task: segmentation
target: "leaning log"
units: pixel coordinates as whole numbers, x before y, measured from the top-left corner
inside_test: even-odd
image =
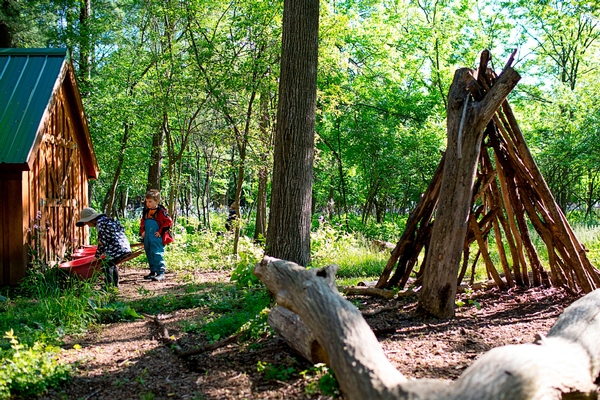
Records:
[[[324,349],[346,399],[377,399],[482,400],[503,399],[522,400],[545,399],[595,399],[598,387],[595,383],[600,370],[600,344],[597,339],[600,329],[600,290],[596,290],[568,307],[546,337],[532,344],[508,346],[497,348],[485,354],[470,367],[453,383],[434,380],[409,380],[396,370],[386,357],[379,343],[358,309],[340,295],[334,283],[335,266],[308,270],[288,261],[265,257],[255,268],[254,272],[275,296],[277,303],[299,315],[302,322]]]
[[[439,204],[429,243],[429,255],[424,266],[425,272],[419,306],[425,312],[439,318],[452,318],[455,312],[456,280],[464,246],[464,239],[467,232],[469,216],[471,212],[473,191],[480,151],[485,128],[521,77],[512,67],[506,67],[496,82],[480,101],[470,101],[471,94],[467,88],[475,81],[474,71],[464,68],[457,70],[448,95],[447,130],[448,137],[446,155],[439,196],[444,202]]]

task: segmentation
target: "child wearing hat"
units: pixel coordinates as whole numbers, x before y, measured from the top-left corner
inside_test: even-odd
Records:
[[[131,254],[131,248],[122,226],[119,222],[109,218],[104,214],[98,212],[92,208],[86,207],[80,213],[80,217],[76,224],[79,227],[87,226],[96,228],[98,233],[98,245],[96,253],[96,258],[103,259],[102,263],[105,280],[107,286],[119,286],[119,280],[117,264],[121,260]]]
[[[164,258],[164,246],[174,241],[170,233],[170,228],[173,222],[165,207],[160,204],[161,199],[160,192],[155,189],[151,189],[146,193],[145,200],[145,205],[140,223],[140,234],[143,240],[145,252],[148,260],[150,273],[143,278],[155,281],[161,281],[165,279],[165,275],[166,266]]]

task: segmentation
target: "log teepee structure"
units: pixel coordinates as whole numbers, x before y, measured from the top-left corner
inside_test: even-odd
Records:
[[[552,285],[564,288],[571,293],[590,292],[600,286],[600,274],[587,258],[585,249],[575,236],[563,213],[557,204],[529,150],[506,97],[498,102],[499,106],[485,127],[478,143],[460,135],[468,130],[467,124],[476,125],[478,121],[464,117],[471,101],[471,106],[500,91],[495,85],[506,85],[512,73],[513,85],[506,91],[507,95],[520,78],[511,66],[515,52],[499,76],[489,67],[490,53],[486,50],[481,53],[479,69],[466,71],[466,84],[460,88],[467,96],[461,98],[461,104],[455,105],[460,121],[457,137],[448,132],[448,147],[425,193],[409,217],[405,230],[397,243],[377,284],[377,288],[404,287],[418,260],[419,254],[425,249],[424,259],[417,274],[417,285],[427,275],[431,248],[438,245],[434,257],[441,257],[442,253],[439,249],[453,240],[462,242],[461,238],[451,236],[465,231],[462,253],[454,262],[458,273],[457,285],[461,283],[469,266],[471,243],[477,242],[478,248],[472,270],[480,256],[484,260],[488,274],[500,289],[518,285],[525,286]],[[470,201],[466,214],[458,223],[464,225],[462,230],[447,230],[444,235],[431,236],[441,207],[453,201],[456,213],[461,206],[456,204],[456,195],[451,199],[440,195],[445,185],[461,186],[461,180],[450,181],[446,179],[449,162],[459,164],[469,151],[475,155],[476,169],[473,184],[468,188],[452,188],[467,193],[464,202]],[[549,271],[542,265],[528,227],[532,225],[548,248]],[[490,258],[489,239],[492,232],[504,274],[498,274]],[[449,118],[452,98],[449,94]],[[505,250],[506,242],[510,256]],[[475,146],[475,150],[464,146]]]

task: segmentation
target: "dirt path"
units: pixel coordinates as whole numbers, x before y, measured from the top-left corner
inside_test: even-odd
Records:
[[[330,399],[319,392],[314,374],[299,374],[312,367],[291,351],[281,338],[271,336],[256,343],[234,343],[213,351],[184,360],[178,358],[160,339],[159,330],[153,319],[146,318],[133,322],[109,324],[83,338],[67,342],[61,356],[63,361],[77,364],[72,383],[62,390],[50,392],[40,399],[267,399]],[[575,300],[559,289],[517,289],[503,293],[493,290],[464,299],[465,306],[460,308],[456,318],[451,321],[426,320],[411,317],[416,305],[415,299],[403,300],[399,311],[388,312],[365,318],[377,334],[388,357],[404,375],[414,378],[434,378],[454,380],[469,365],[483,353],[496,346],[532,342],[538,333],[545,334],[565,307]],[[122,272],[121,297],[129,300],[180,291],[182,282],[172,273],[164,282],[143,281],[144,270],[128,269]],[[180,310],[160,317],[174,339],[185,346],[206,344],[206,337],[182,332],[180,321],[189,319],[207,311],[198,308]],[[361,310],[372,310],[395,303],[357,296],[350,298]],[[266,379],[264,371],[258,372],[258,362],[291,372],[286,379]],[[228,282],[226,274],[212,273],[196,277],[207,282]]]

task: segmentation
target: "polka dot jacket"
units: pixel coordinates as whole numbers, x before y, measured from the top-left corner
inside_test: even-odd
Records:
[[[106,215],[103,215],[98,218],[96,227],[98,234],[98,246],[96,254],[98,256],[105,255],[107,259],[118,259],[131,252],[130,244],[125,234],[124,229],[120,223],[107,217]]]

